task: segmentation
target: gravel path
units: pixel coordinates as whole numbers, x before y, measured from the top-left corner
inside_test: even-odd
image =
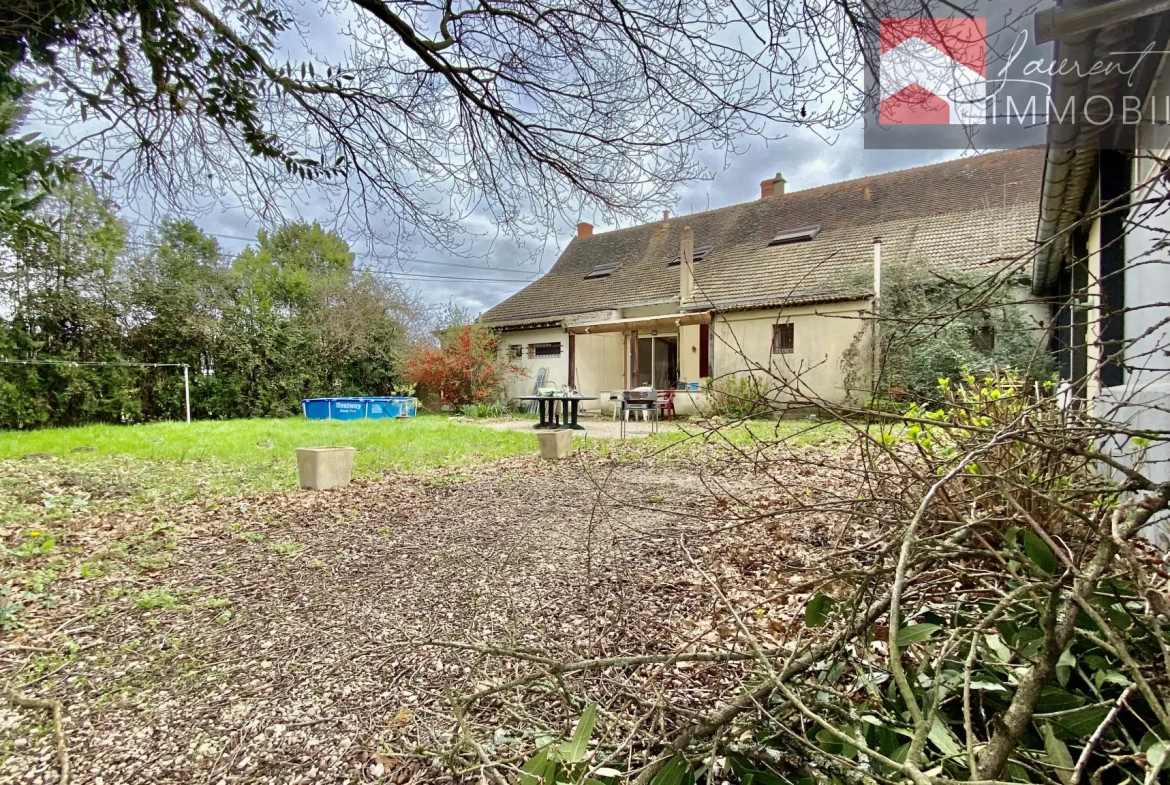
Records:
[[[427,641],[472,642],[585,657],[671,650],[693,639],[717,644],[731,629],[702,573],[687,568],[679,537],[695,538],[694,557],[750,607],[768,595],[772,610],[751,617],[766,634],[783,635],[808,594],[791,594],[788,583],[808,576],[808,545],[826,537],[831,521],[792,522],[783,533],[750,526],[711,536],[734,518],[725,496],[759,501],[776,495],[775,482],[765,477],[700,477],[697,469],[666,461],[651,463],[613,454],[550,464],[529,457],[501,461],[466,473],[420,477],[393,476],[331,492],[305,492],[201,505],[97,521],[73,534],[77,560],[57,587],[61,604],[27,631],[9,635],[0,652],[0,680],[29,696],[61,699],[76,783],[278,783],[434,781],[445,777],[432,754],[453,738],[449,697],[516,676],[521,664]],[[48,713],[0,704],[0,782],[56,783],[57,763]],[[702,668],[673,685],[703,701],[718,700],[718,687],[700,686]],[[823,483],[801,462],[788,466],[796,482]]]
[[[602,439],[619,439],[621,434],[620,423],[604,415],[597,417],[581,417],[578,422],[586,429],[581,434],[587,438]],[[532,431],[535,421],[523,419],[496,420],[483,423],[488,427],[497,430]],[[644,438],[651,435],[653,424],[631,417],[627,427],[626,438],[633,439]],[[658,432],[664,432],[680,429],[676,421],[664,420],[658,423]]]

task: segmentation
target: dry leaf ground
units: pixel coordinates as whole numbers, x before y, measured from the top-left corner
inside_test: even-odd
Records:
[[[432,476],[389,475],[331,492],[299,492],[76,520],[50,602],[5,636],[0,649],[0,680],[31,696],[61,699],[76,783],[269,783],[431,781],[449,776],[435,753],[453,738],[449,697],[516,676],[532,666],[425,641],[464,642],[551,652],[568,658],[743,645],[706,575],[714,578],[761,637],[790,635],[813,585],[832,576],[821,552],[858,536],[826,516],[779,517],[772,525],[727,526],[764,511],[783,509],[810,494],[848,493],[848,481],[815,447],[755,469],[723,470],[713,448],[698,448],[677,459],[649,458],[626,452],[586,453],[558,465],[523,456]],[[48,716],[4,705],[0,709],[0,782],[55,783],[56,759]],[[700,666],[677,669],[657,686],[700,708],[718,703],[725,685]],[[530,720],[500,703],[477,726],[498,749],[531,740]],[[575,709],[550,696],[546,722],[569,721]]]

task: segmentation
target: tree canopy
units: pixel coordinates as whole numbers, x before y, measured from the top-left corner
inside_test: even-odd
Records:
[[[314,224],[291,224],[273,233],[261,233],[255,244],[232,258],[190,220],[163,221],[145,247],[130,243],[113,205],[85,186],[72,185],[43,201],[35,216],[58,231],[21,234],[0,274],[5,299],[0,324],[0,358],[38,364],[0,363],[0,428],[103,422],[138,422],[184,416],[183,372],[175,367],[137,368],[117,363],[185,364],[191,368],[191,403],[195,417],[281,416],[296,413],[302,397],[355,394],[390,394],[399,383],[418,310],[397,288],[353,268],[353,256],[342,239]]]

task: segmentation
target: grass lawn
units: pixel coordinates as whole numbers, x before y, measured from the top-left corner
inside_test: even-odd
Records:
[[[680,430],[663,430],[649,440],[659,449],[681,444],[696,446],[706,443],[746,446],[756,442],[785,443],[792,447],[801,447],[845,443],[854,438],[856,432],[848,426],[836,421],[819,421],[804,419],[788,419],[784,420],[763,419],[747,421],[724,427],[716,434],[708,434],[697,424],[683,423]]]
[[[535,435],[456,423],[435,415],[402,420],[310,421],[302,418],[164,423],[129,426],[96,425],[72,428],[0,433],[0,522],[43,517],[71,516],[83,510],[135,507],[152,502],[174,502],[197,497],[216,497],[289,490],[297,488],[295,447],[344,445],[356,447],[355,477],[377,475],[387,469],[414,472],[466,465],[537,450]]]

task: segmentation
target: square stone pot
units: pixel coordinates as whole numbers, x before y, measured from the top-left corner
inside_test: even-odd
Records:
[[[297,463],[301,488],[324,490],[349,485],[352,475],[353,463],[356,447],[312,447],[296,449]]]
[[[574,431],[566,429],[546,431],[537,434],[538,441],[542,458],[549,460],[558,460],[566,458],[571,454],[572,450]]]

